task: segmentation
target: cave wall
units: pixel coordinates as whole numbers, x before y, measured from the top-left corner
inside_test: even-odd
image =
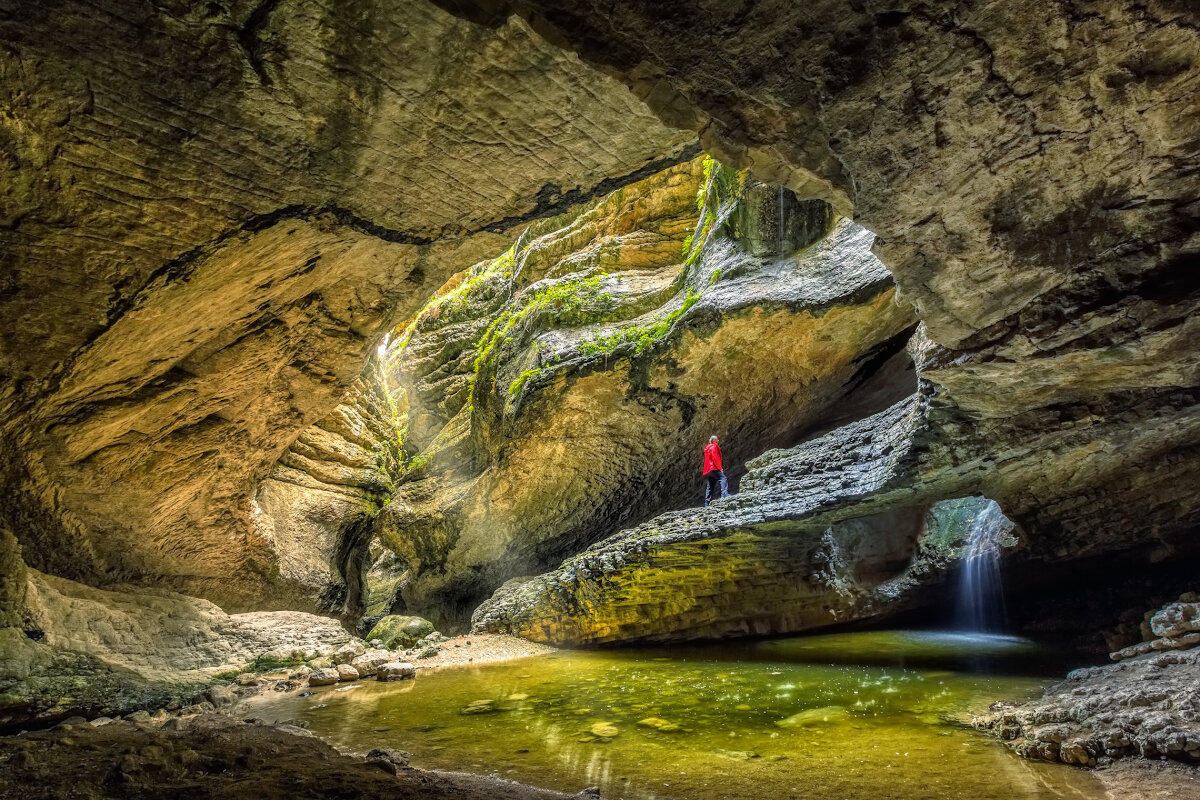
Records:
[[[847,220],[837,220],[824,202],[799,203],[786,189],[780,226],[780,190],[712,162],[698,160],[626,188],[580,216],[548,221],[499,260],[475,267],[464,283],[422,311],[394,359],[399,380],[408,389],[410,445],[423,467],[404,480],[378,520],[379,539],[410,566],[399,595],[405,609],[447,625],[461,624],[492,590],[511,577],[539,573],[620,527],[703,499],[698,457],[710,434],[720,434],[731,477],[740,477],[745,461],[767,448],[797,441],[869,396],[876,409],[915,390],[915,374],[898,366],[887,387],[879,380],[883,365],[902,350],[914,319],[895,302],[887,272],[870,252],[872,235]]]
[[[539,31],[620,77],[668,123],[698,131],[706,151],[810,197],[821,197],[880,236],[875,248],[894,275],[901,298],[914,304],[936,348],[921,373],[938,387],[938,403],[962,409],[948,438],[991,454],[974,487],[1012,507],[1047,554],[1164,541],[1161,557],[1198,526],[1197,505],[1180,487],[1195,485],[1200,357],[1196,348],[1200,207],[1194,188],[1200,154],[1200,9],[1178,0],[1106,0],[1090,3],[883,2],[798,4],[766,0],[688,8],[643,0],[610,3],[470,0],[444,0],[441,5],[486,24],[520,12]],[[1003,468],[1007,452],[1031,450],[1043,435],[1057,442],[1038,473]]]
[[[488,29],[416,0],[377,2],[89,3],[67,2],[12,2],[0,10],[3,39],[0,183],[0,308],[8,322],[0,334],[0,439],[11,454],[0,474],[1,526],[18,538],[26,560],[41,570],[94,583],[151,582],[218,599],[232,608],[297,603],[312,583],[291,573],[271,533],[254,525],[252,496],[301,432],[331,412],[357,380],[376,344],[397,320],[410,315],[457,266],[502,246],[525,225],[694,154],[694,135],[665,128],[621,85],[543,40],[519,19]]]

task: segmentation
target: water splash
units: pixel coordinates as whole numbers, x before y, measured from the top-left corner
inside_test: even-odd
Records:
[[[967,549],[958,578],[955,629],[967,631],[997,631],[1003,629],[1004,613],[1004,602],[1000,571],[1001,538],[1014,526],[1005,516],[997,503],[988,500],[980,509],[970,527]]]

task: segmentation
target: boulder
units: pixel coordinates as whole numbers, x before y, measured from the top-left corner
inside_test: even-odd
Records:
[[[340,647],[333,653],[332,658],[334,664],[349,664],[352,660],[366,651],[366,646],[359,640],[355,640]]]
[[[357,669],[348,664],[339,664],[336,668],[340,681],[351,681],[359,679],[360,675]]]
[[[237,697],[232,687],[225,685],[218,685],[209,688],[205,693],[205,696],[212,705],[217,708],[221,708],[231,706],[236,701]]]
[[[1151,617],[1150,623],[1153,633],[1157,636],[1167,638],[1179,637],[1192,632],[1200,632],[1200,602],[1176,602],[1165,606]]]
[[[391,653],[385,650],[377,650],[373,649],[351,660],[350,666],[357,670],[360,676],[369,676],[375,674],[380,666],[395,660],[395,656]]]
[[[318,669],[310,675],[308,681],[310,686],[318,686],[329,685],[337,683],[340,678],[338,670],[333,668]]]
[[[406,649],[412,647],[421,639],[435,630],[433,623],[421,617],[401,615],[388,615],[381,619],[370,632],[368,638],[372,640],[379,639],[383,647],[391,649]]]
[[[393,681],[411,678],[415,677],[416,669],[411,663],[405,662],[393,661],[379,666],[377,673],[377,679],[380,681]]]

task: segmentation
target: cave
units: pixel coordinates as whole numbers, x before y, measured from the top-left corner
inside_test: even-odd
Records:
[[[6,94],[0,104],[0,443],[0,797],[263,797],[943,798],[1200,796],[1200,49],[1200,10],[1181,0],[922,4],[899,0],[844,3],[479,0],[12,1],[0,9]]]

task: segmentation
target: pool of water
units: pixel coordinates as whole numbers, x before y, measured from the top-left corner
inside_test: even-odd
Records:
[[[963,714],[982,710],[995,699],[1032,697],[1048,679],[1062,674],[1060,659],[1024,640],[997,636],[897,631],[826,635],[667,650],[568,652],[473,668],[422,671],[414,682],[380,683],[373,680],[316,690],[310,695],[259,698],[250,713],[269,720],[298,719],[341,749],[357,752],[388,746],[411,752],[415,766],[487,773],[570,792],[598,785],[606,798],[771,799],[934,799],[1103,798],[1104,793],[1095,777],[1077,769],[1023,761],[995,741],[962,725]]]

